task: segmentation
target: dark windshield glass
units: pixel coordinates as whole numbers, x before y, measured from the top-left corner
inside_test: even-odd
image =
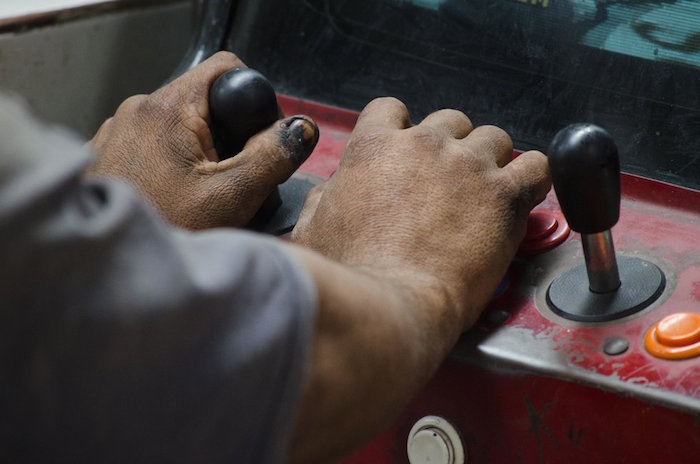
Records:
[[[282,0],[275,2],[243,3],[228,47],[271,78],[280,91],[333,104],[359,109],[374,96],[393,95],[405,101],[416,120],[442,106],[462,109],[478,124],[499,124],[510,133],[519,149],[545,149],[555,132],[571,122],[589,121],[603,126],[615,135],[625,171],[700,189],[700,1],[507,0],[493,1],[461,0]]]

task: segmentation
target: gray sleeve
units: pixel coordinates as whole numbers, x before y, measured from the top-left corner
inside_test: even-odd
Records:
[[[169,227],[127,186],[112,181],[85,181],[80,174],[90,155],[75,139],[51,129],[39,126],[14,105],[0,97],[0,307],[0,389],[0,462],[200,462],[271,463],[284,461],[308,355],[317,300],[311,277],[275,239],[229,230],[190,233]]]

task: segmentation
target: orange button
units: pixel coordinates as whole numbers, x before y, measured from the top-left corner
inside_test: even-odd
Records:
[[[700,341],[700,315],[692,313],[677,313],[666,317],[658,323],[656,336],[658,341],[663,344],[669,346],[685,346],[693,344]]]
[[[700,355],[700,315],[688,312],[671,314],[652,326],[647,332],[645,339],[645,346],[648,352],[657,357],[668,359],[685,359]]]

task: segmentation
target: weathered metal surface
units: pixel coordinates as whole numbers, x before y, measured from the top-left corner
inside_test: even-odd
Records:
[[[179,0],[156,6],[147,2],[136,7],[132,1],[128,2],[131,8],[106,11],[41,27],[0,34],[0,92],[18,95],[26,102],[34,114],[43,120],[70,128],[86,138],[91,138],[102,122],[114,113],[120,103],[130,95],[151,92],[160,87],[176,67],[187,48],[192,28],[192,6],[188,0]]]
[[[24,30],[51,25],[130,8],[160,5],[179,2],[180,0],[75,0],[62,3],[49,1],[43,2],[34,2],[19,8],[13,3],[5,5],[0,5],[0,32]]]

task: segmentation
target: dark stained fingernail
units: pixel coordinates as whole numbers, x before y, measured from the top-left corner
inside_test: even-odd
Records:
[[[296,164],[301,165],[309,156],[318,142],[319,132],[317,125],[309,118],[305,116],[293,116],[287,120],[289,131],[293,140],[290,148],[290,152]]]

